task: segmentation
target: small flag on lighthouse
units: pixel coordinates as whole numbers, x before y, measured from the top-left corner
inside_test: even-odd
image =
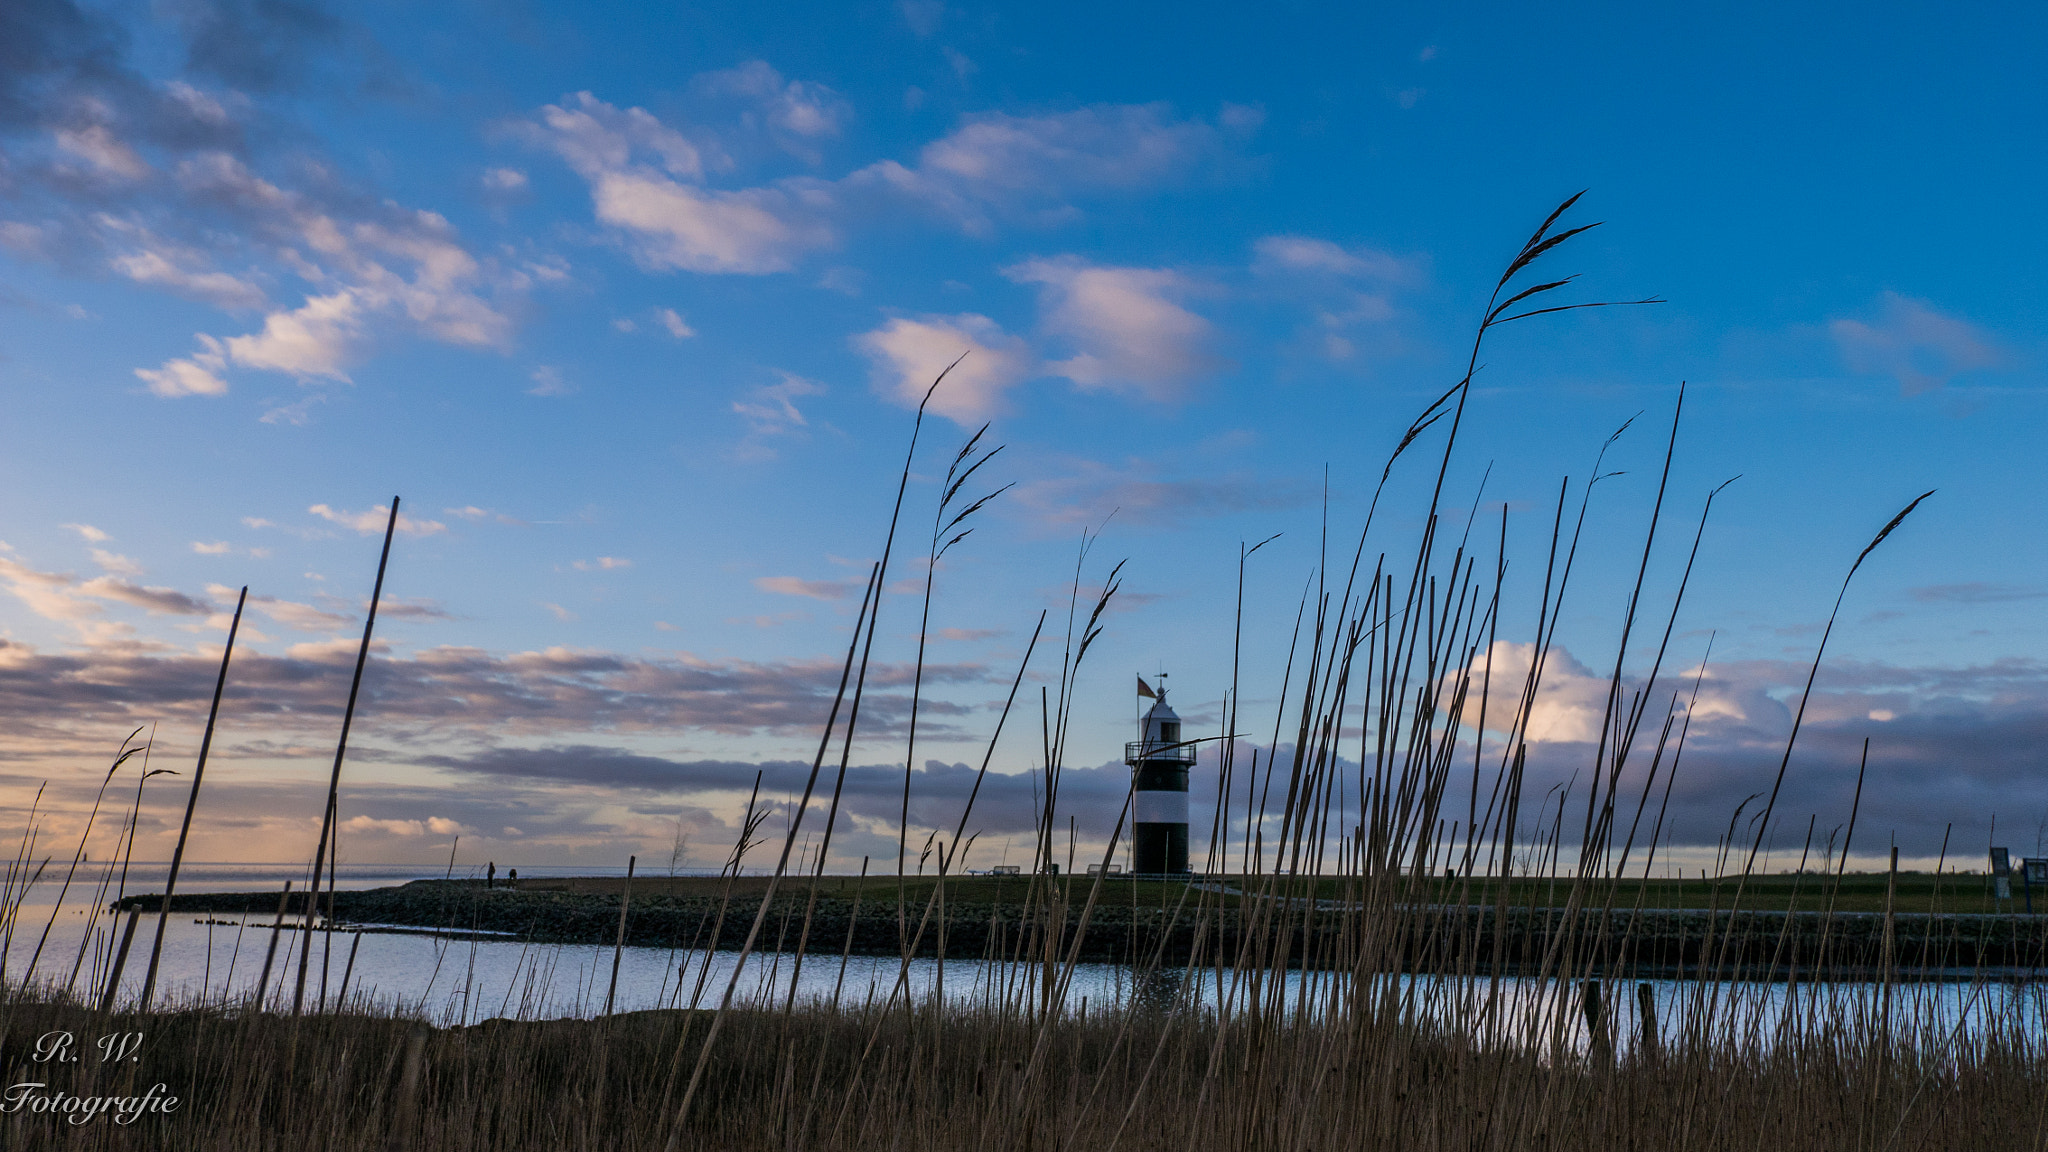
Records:
[[[1141,676],[1137,678],[1137,694],[1142,697],[1157,699],[1157,694],[1152,688],[1148,686]]]

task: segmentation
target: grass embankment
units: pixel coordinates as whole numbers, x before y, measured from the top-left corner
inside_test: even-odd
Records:
[[[1779,873],[1751,875],[1744,884],[1743,908],[1758,911],[1783,911],[1794,906],[1813,910],[1831,897],[1838,912],[1883,912],[1885,907],[1888,873],[1849,873],[1841,877]],[[1900,913],[2014,913],[2024,906],[2020,899],[1994,901],[1991,878],[1982,874],[1899,872],[1893,908]],[[1587,899],[1602,904],[1611,896],[1617,907],[1633,907],[1640,890],[1645,908],[1728,908],[1740,876],[1591,882]],[[781,891],[808,892],[814,884],[821,896],[852,900],[857,893],[866,905],[895,904],[898,883],[894,877],[827,876],[819,878],[784,877]],[[946,901],[969,906],[1013,905],[1025,896],[1029,878],[972,876],[946,879]],[[1169,908],[1180,898],[1182,882],[1116,876],[1106,880],[1101,899],[1108,904]],[[716,898],[729,881],[719,877],[638,877],[631,881],[633,900],[653,897]],[[530,878],[511,886],[522,892],[554,892],[618,896],[626,887],[622,876]],[[1500,882],[1489,878],[1428,881],[1427,903],[1492,905]],[[1561,904],[1571,881],[1567,878],[1510,879],[1506,884],[1509,904],[1545,906]],[[1299,878],[1279,880],[1279,894],[1339,899],[1355,880],[1343,877]],[[921,877],[904,880],[909,902],[921,908],[937,881]],[[734,895],[759,894],[768,885],[768,876],[745,876],[730,881]],[[1215,878],[1229,892],[1256,891],[1261,879],[1232,876]],[[2042,913],[2048,913],[2048,889],[2038,893]],[[1085,885],[1093,877],[1073,877]]]
[[[1402,949],[1401,964],[1413,971],[1520,971],[1541,961],[1555,939],[1568,935],[1602,973],[1652,977],[1714,969],[1730,976],[1772,979],[1825,966],[1843,979],[1873,975],[1883,963],[1885,876],[1845,877],[1832,895],[1833,878],[1752,876],[1734,912],[1736,880],[1589,885],[1568,933],[1562,883],[1516,880],[1502,888],[1493,882],[1434,881],[1400,914],[1418,920]],[[1081,939],[1079,959],[1107,963],[1184,962],[1194,954],[1237,955],[1246,918],[1276,906],[1292,907],[1290,966],[1316,965],[1348,952],[1341,937],[1358,929],[1355,880],[1292,878],[1262,889],[1257,882],[1222,881],[1184,902],[1185,882],[1106,879]],[[335,894],[337,921],[514,934],[524,941],[609,945],[617,936],[623,879],[591,877],[524,881],[516,888],[471,881],[418,881],[401,886]],[[1901,974],[2039,965],[2048,959],[2048,920],[2015,915],[1980,916],[1974,877],[1901,874],[1894,897],[1892,969]],[[900,956],[894,880],[827,877],[786,882],[776,896],[757,947],[767,952],[794,949],[808,912],[811,949]],[[767,884],[761,877],[737,880],[729,903],[717,878],[663,878],[634,884],[626,920],[626,942],[647,947],[742,947]],[[1016,955],[1029,914],[1026,878],[948,880],[942,912],[917,945],[919,955],[998,960]],[[274,915],[278,897],[270,892],[176,896],[175,911]],[[1065,901],[1068,932],[1078,931],[1087,878],[1070,878],[1060,886],[1080,889]],[[934,883],[919,880],[910,886],[906,927],[914,931]],[[156,898],[142,894],[124,903],[153,910]],[[1206,904],[1206,929],[1189,912]]]

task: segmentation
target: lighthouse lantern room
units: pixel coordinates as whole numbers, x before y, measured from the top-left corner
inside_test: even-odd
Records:
[[[1188,872],[1189,843],[1189,772],[1196,758],[1193,742],[1183,740],[1180,718],[1168,704],[1163,681],[1155,694],[1140,680],[1141,694],[1155,695],[1155,702],[1141,719],[1140,739],[1126,745],[1126,763],[1134,769],[1132,822],[1133,870],[1141,874],[1184,874]]]

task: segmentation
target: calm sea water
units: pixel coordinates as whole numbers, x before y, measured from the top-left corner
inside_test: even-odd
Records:
[[[718,1004],[730,980],[737,955],[655,947],[533,944],[508,939],[377,932],[316,932],[305,968],[308,1004],[348,996],[452,1025],[499,1017],[534,1019],[597,1016],[611,996],[615,1011]],[[752,956],[734,988],[737,1002],[782,1004],[793,992],[799,1003],[839,1003],[849,1007],[901,995],[964,1002],[1015,995],[1016,969],[974,961],[914,961],[906,968],[893,957],[841,956],[829,948],[802,959],[770,953]],[[158,1003],[262,997],[267,1006],[288,1010],[299,978],[303,932],[272,933],[273,915],[182,914],[169,917],[162,951]],[[53,920],[61,878],[46,874],[24,902],[7,954],[6,979],[19,982],[33,957],[36,979],[102,992],[115,923],[102,914],[90,940],[83,935],[100,877],[76,880]],[[1767,1044],[1789,1009],[1875,1021],[1885,1012],[1886,992],[1867,983],[1792,990],[1781,984],[1731,983],[1706,1004],[1697,983],[1651,981],[1660,1032],[1671,1034],[1689,1014],[1708,1013],[1725,1031]],[[2001,1026],[2048,1038],[2048,984],[1956,981],[1899,986],[1889,993],[1892,1020],[1933,1047]],[[1422,1018],[1452,1026],[1498,996],[1491,1019],[1533,1036],[1540,1020],[1561,1020],[1567,1043],[1584,1044],[1584,1027],[1569,989],[1525,979],[1490,981],[1423,976],[1401,978],[1397,986]],[[1206,1008],[1240,1009],[1253,996],[1310,1009],[1346,993],[1345,977],[1332,974],[1237,975],[1210,970],[1197,981],[1196,1000]],[[1083,1012],[1134,1002],[1171,1003],[1174,987],[1136,979],[1121,965],[1080,964],[1063,998],[1068,1011]],[[277,890],[288,879],[303,881],[305,866],[199,865],[181,869],[180,892]],[[344,866],[340,887],[368,888],[445,875],[444,866]],[[143,916],[124,970],[118,999],[128,1003],[140,994],[156,920]],[[1615,985],[1611,1016],[1616,1046],[1626,1049],[1639,1034],[1638,1004],[1632,985]],[[128,891],[161,891],[164,867],[137,865],[129,872]],[[521,867],[522,877],[607,874],[605,869]]]

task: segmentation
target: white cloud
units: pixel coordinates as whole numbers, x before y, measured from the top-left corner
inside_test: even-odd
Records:
[[[852,118],[852,107],[832,89],[813,82],[787,80],[769,64],[755,59],[731,69],[707,73],[697,77],[692,86],[711,94],[738,96],[754,102],[772,130],[808,140],[838,135],[844,123]],[[807,159],[816,155],[807,149],[792,148]]]
[[[275,425],[303,426],[310,423],[312,408],[328,399],[324,394],[311,394],[289,404],[275,405],[266,409],[259,418],[259,422]]]
[[[789,435],[809,426],[808,420],[794,402],[796,398],[823,394],[826,390],[823,385],[789,372],[781,372],[779,383],[751,388],[745,397],[732,403],[732,411],[746,419],[751,428],[750,437]]]
[[[1390,289],[1416,283],[1425,277],[1426,266],[1423,260],[1399,257],[1363,246],[1346,247],[1322,238],[1297,235],[1272,235],[1255,241],[1251,271],[1265,281],[1267,290],[1294,297],[1306,306],[1313,320],[1296,332],[1299,345],[1330,360],[1358,359],[1362,344],[1381,357],[1407,346],[1400,333],[1391,326],[1397,315]]]
[[[471,505],[458,508],[444,508],[444,514],[475,522],[490,521],[501,524],[512,525],[525,525],[524,521],[504,513]]]
[[[431,817],[423,821],[415,819],[377,819],[362,814],[341,822],[341,829],[355,834],[374,833],[411,838],[432,834],[439,836],[455,835],[468,831],[467,827],[454,820],[442,817]],[[509,834],[516,834],[516,829],[506,829]]]
[[[271,619],[292,629],[308,632],[336,632],[356,624],[353,618],[320,609],[310,605],[264,596],[251,597],[251,603]]]
[[[1226,102],[1221,105],[1218,116],[1218,122],[1223,128],[1238,134],[1249,134],[1255,132],[1264,125],[1267,115],[1263,105],[1246,105]]]
[[[1208,474],[1187,479],[1163,475],[1157,464],[1137,458],[1117,464],[1081,459],[1059,460],[1055,474],[1022,483],[1015,493],[1016,502],[1042,526],[1053,527],[1098,525],[1114,512],[1120,524],[1149,527],[1177,527],[1194,520],[1253,511],[1271,511],[1310,504],[1318,495],[1315,489],[1236,474]]]
[[[68,523],[59,526],[76,532],[81,538],[89,542],[96,543],[105,542],[111,538],[109,534],[89,524],[77,523]]]
[[[540,125],[548,134],[546,142],[581,174],[626,168],[635,152],[652,154],[664,171],[681,178],[700,179],[704,174],[703,157],[696,145],[640,107],[621,110],[584,91],[565,97],[561,104],[544,106],[539,115]]]
[[[629,252],[653,269],[722,273],[757,274],[788,271],[803,252],[831,243],[833,235],[825,225],[800,219],[799,203],[779,189],[761,188],[730,192],[701,189],[646,171],[607,171],[590,176],[597,219],[632,234]]]
[[[1224,141],[1214,127],[1200,120],[1179,118],[1167,104],[1103,105],[1029,118],[993,112],[970,117],[956,130],[924,147],[908,182],[941,200],[956,196],[986,203],[1032,198],[1062,198],[1081,191],[1134,190],[1175,180],[1225,153]],[[870,178],[882,176],[877,165]]]
[[[118,575],[136,577],[143,575],[143,569],[138,563],[128,557],[97,548],[92,548],[90,553],[95,563],[108,572]]]
[[[525,262],[523,266],[532,279],[545,283],[560,283],[568,281],[571,275],[571,268],[567,260],[557,255],[550,254],[539,259]]]
[[[218,127],[228,125],[231,120],[230,112],[223,100],[202,91],[183,81],[173,81],[166,85],[167,93],[196,119],[204,123]],[[227,100],[243,106],[247,103],[240,94],[231,92]]]
[[[607,556],[601,556],[592,561],[579,560],[572,563],[572,567],[579,571],[602,571],[622,569],[631,567],[633,562],[629,559]]]
[[[1362,246],[1347,248],[1325,239],[1298,235],[1274,235],[1261,238],[1254,243],[1253,272],[1261,274],[1317,274],[1400,282],[1412,279],[1416,271],[1410,263],[1392,255]]]
[[[673,337],[679,340],[694,337],[696,333],[675,310],[668,308],[657,308],[654,313],[655,320]]]
[[[287,373],[304,379],[318,376],[348,382],[344,366],[360,334],[361,305],[355,293],[346,290],[324,296],[310,296],[299,309],[269,313],[261,333],[228,338],[225,343],[202,333],[197,338],[203,347],[189,358],[168,360],[158,369],[136,369],[135,374],[149,384],[151,392],[164,397],[199,394],[218,395],[228,392],[228,386],[218,375],[230,361],[239,366]]]
[[[48,229],[19,221],[0,221],[0,245],[25,256],[43,256],[46,241],[50,238]]]
[[[102,174],[136,180],[150,174],[151,169],[130,146],[120,140],[104,124],[94,124],[83,128],[58,130],[54,135],[59,150],[89,162]]]
[[[140,607],[152,614],[211,616],[211,607],[202,601],[166,587],[144,587],[113,576],[101,576],[77,585],[81,594]]]
[[[45,619],[77,623],[102,614],[102,607],[79,597],[75,590],[76,578],[70,574],[42,572],[5,557],[0,557],[0,578],[5,580],[10,591],[36,615]]]
[[[1160,402],[1179,400],[1193,380],[1216,366],[1205,347],[1210,337],[1210,323],[1169,298],[1186,294],[1193,286],[1181,274],[1165,269],[1099,267],[1072,256],[1027,261],[1003,270],[1015,282],[1040,284],[1043,328],[1073,344],[1074,356],[1044,365],[1048,372],[1066,377],[1084,389],[1109,389],[1133,393]]]
[[[516,169],[501,167],[485,169],[481,181],[486,190],[499,193],[515,192],[525,189],[529,182],[527,175],[523,172]]]
[[[696,186],[704,176],[703,156],[695,145],[641,108],[621,110],[581,91],[541,110],[537,124],[528,125],[528,135],[561,156],[589,184],[597,220],[618,230],[628,252],[651,269],[762,275],[788,269],[804,251],[833,242],[829,228],[805,217],[824,205],[773,187],[720,192]]]
[[[944,0],[897,0],[896,9],[915,34],[921,37],[928,37],[935,33],[945,13]]]
[[[577,615],[559,604],[550,602],[542,602],[540,606],[546,609],[560,621],[565,622],[571,622],[578,619]]]
[[[232,552],[232,546],[226,541],[217,541],[209,543],[196,541],[191,544],[191,548],[194,553],[202,555],[224,555]]]
[[[858,296],[865,284],[866,274],[860,269],[848,266],[841,265],[828,268],[820,276],[816,283],[817,287],[849,296]]]
[[[1606,711],[1610,682],[1607,676],[1593,671],[1561,648],[1553,648],[1544,666],[1542,681],[1529,720],[1526,736],[1533,743],[1598,743]],[[1484,726],[1493,737],[1504,734],[1516,718],[1521,688],[1526,682],[1535,652],[1534,644],[1496,640],[1491,649],[1491,688]],[[1768,708],[1774,703],[1753,688],[1733,684],[1721,674],[1707,674],[1700,682],[1700,694],[1691,711],[1697,736],[1702,722],[1748,723],[1760,704]],[[1666,675],[1690,688],[1698,668],[1667,670]],[[1480,651],[1471,664],[1475,686],[1488,667],[1488,652]]]
[[[146,246],[140,250],[113,257],[110,263],[114,270],[138,283],[159,287],[227,309],[253,309],[262,307],[266,298],[262,289],[251,281],[225,272],[195,270],[191,265],[204,259],[198,254],[178,247],[150,241],[146,238]]]
[[[1531,743],[1558,742],[1594,742],[1599,739],[1610,684],[1563,650],[1553,649],[1546,661],[1540,687],[1529,718],[1526,734]],[[1504,733],[1516,720],[1520,688],[1527,680],[1536,650],[1533,644],[1497,640],[1492,646],[1490,656],[1492,690],[1487,693],[1488,709],[1481,722],[1494,734]],[[1483,652],[1473,659],[1472,669],[1475,685],[1489,667],[1488,653]]]
[[[323,503],[310,506],[309,512],[324,519],[366,535],[379,534],[385,530],[389,521],[390,511],[389,506],[380,506],[361,512],[338,511]],[[446,530],[445,524],[432,520],[416,520],[401,512],[397,521],[397,532],[417,537],[440,533]]]
[[[136,372],[158,396],[219,395],[229,390],[222,374],[227,365],[287,373],[302,380],[348,380],[345,367],[366,340],[371,319],[399,317],[433,339],[460,346],[501,348],[510,337],[511,320],[478,293],[489,281],[514,291],[531,282],[524,274],[499,272],[466,251],[445,217],[383,201],[372,206],[344,197],[332,203],[285,189],[255,174],[238,158],[218,151],[194,153],[176,165],[178,189],[206,208],[238,217],[275,252],[277,260],[314,288],[298,307],[271,311],[259,332],[222,339],[201,335],[199,352]],[[111,259],[112,267],[133,279],[234,308],[260,307],[263,293],[248,279],[205,269],[202,256],[158,243],[133,224],[97,217],[101,232],[132,249]],[[292,413],[278,409],[265,418],[292,420]]]
[[[290,659],[341,665],[352,661],[360,652],[360,639],[347,636],[336,636],[325,640],[302,642],[288,647],[285,652]],[[380,640],[373,643],[373,649],[380,650],[385,647],[384,642]]]
[[[752,582],[758,590],[776,594],[809,598],[830,601],[842,599],[859,589],[859,585],[849,581],[819,581],[787,576],[757,577]]]
[[[581,91],[545,107],[518,130],[525,138],[560,155],[590,186],[596,217],[637,261],[651,269],[736,274],[763,274],[790,270],[806,253],[838,243],[837,222],[858,211],[889,212],[908,204],[935,211],[970,232],[987,232],[996,209],[1043,224],[1074,218],[1067,197],[1086,192],[1128,192],[1179,179],[1229,154],[1237,138],[1256,129],[1263,113],[1229,105],[1221,113],[1227,132],[1198,118],[1181,118],[1166,104],[1096,106],[1032,118],[993,113],[967,118],[957,129],[921,149],[914,165],[884,159],[834,181],[798,177],[736,191],[706,188],[707,170],[729,163],[714,146],[698,143],[640,108],[622,110]],[[826,89],[787,80],[758,62],[700,78],[698,89],[744,95],[763,104],[772,135],[787,149],[811,159],[813,141],[837,132],[846,115]]]
[[[147,383],[152,394],[167,398],[189,395],[223,396],[230,389],[218,374],[226,367],[226,355],[219,341],[205,334],[196,336],[202,349],[190,357],[168,360],[158,369],[135,368],[134,374]]]
[[[566,382],[558,368],[544,365],[535,368],[529,376],[535,385],[525,391],[530,395],[549,397],[573,394],[576,390],[573,386]]]
[[[2010,359],[1989,333],[1966,321],[1940,312],[1929,303],[1886,291],[1880,298],[1879,316],[1875,324],[1841,318],[1829,324],[1829,331],[1849,370],[1862,374],[1891,376],[1898,381],[1904,394],[1909,396],[1940,388],[1957,374],[2003,366]]]
[[[348,378],[342,367],[351,345],[359,334],[360,306],[353,292],[343,291],[329,295],[309,297],[298,310],[275,312],[266,317],[263,330],[258,334],[232,337],[225,341],[230,359],[240,366],[284,372],[301,377],[322,376],[344,381]]]
[[[930,409],[963,424],[979,423],[1002,410],[1004,393],[1033,373],[1035,360],[1023,339],[1007,333],[986,316],[968,313],[950,316],[895,317],[878,328],[854,337],[854,344],[874,362],[873,383],[878,394],[910,407],[920,402],[941,371],[960,359],[932,398]]]

